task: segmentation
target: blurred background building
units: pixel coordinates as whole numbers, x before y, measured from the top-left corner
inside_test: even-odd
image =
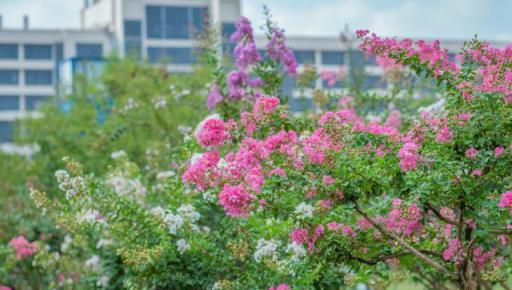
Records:
[[[159,63],[163,60],[167,60],[167,67],[170,71],[189,72],[196,60],[194,50],[197,46],[197,34],[203,30],[207,22],[218,26],[222,34],[224,51],[233,47],[226,38],[236,29],[234,24],[241,14],[241,0],[85,0],[81,12],[81,29],[51,30],[32,28],[26,15],[23,19],[23,29],[11,29],[3,27],[0,16],[0,143],[8,143],[12,141],[13,121],[37,110],[38,106],[51,96],[65,94],[73,84],[74,78],[77,74],[99,74],[105,58],[110,53],[142,59],[146,59],[151,63]],[[347,30],[344,37],[300,37],[288,36],[288,44],[294,50],[297,61],[302,66],[308,64],[315,66],[318,70],[349,71],[350,67],[361,67],[367,74],[363,83],[363,87],[382,88],[387,84],[381,80],[382,71],[372,59],[367,59],[357,49],[357,45]],[[296,95],[294,79],[287,79],[283,87],[284,93],[292,97]],[[443,46],[453,51],[458,50],[463,44],[459,41],[443,40]],[[342,89],[343,84],[340,80],[333,85],[333,89]],[[260,36],[256,42],[263,49],[264,37]],[[319,79],[315,85],[319,88],[326,85]]]

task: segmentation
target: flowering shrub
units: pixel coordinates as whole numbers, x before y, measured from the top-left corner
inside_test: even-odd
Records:
[[[184,182],[195,185],[197,190],[218,192],[220,204],[228,215],[249,226],[265,217],[289,225],[273,232],[272,240],[287,240],[306,247],[310,256],[333,263],[346,263],[364,272],[366,265],[398,271],[410,271],[430,282],[435,289],[439,278],[462,289],[472,289],[506,280],[510,267],[506,246],[511,235],[510,214],[511,181],[509,172],[512,137],[509,119],[510,112],[512,48],[496,49],[477,41],[470,42],[464,49],[464,63],[460,66],[450,61],[438,42],[384,39],[359,30],[362,51],[392,59],[396,65],[407,66],[421,74],[432,76],[444,87],[446,102],[443,111],[423,113],[407,131],[400,132],[397,127],[365,119],[357,114],[353,108],[324,113],[318,122],[312,121],[306,127],[290,116],[284,107],[276,106],[277,98],[261,96],[257,99],[252,112],[243,112],[241,122],[228,133],[232,137],[226,154],[218,156],[222,146],[213,146],[209,152],[215,152],[216,159],[199,172],[193,165],[184,173]],[[356,281],[364,279],[355,272],[346,275]],[[196,180],[186,179],[189,174],[195,174]]]
[[[462,52],[463,64],[451,62],[439,43],[381,38],[366,31],[357,31],[363,52],[376,56],[381,63],[394,70],[408,69],[437,81],[442,101],[419,113],[391,108],[380,119],[360,103],[366,94],[362,92],[321,107],[318,115],[298,116],[289,111],[279,90],[284,78],[301,74],[281,29],[269,19],[266,24],[266,60],[256,50],[251,23],[243,17],[236,25],[234,70],[227,72],[215,58],[209,60],[215,68],[206,106],[221,113],[206,117],[194,130],[180,130],[185,143],[172,147],[160,146],[146,151],[143,157],[117,150],[112,154],[104,173],[95,174],[71,158],[64,158],[65,167],[55,171],[57,186],[50,195],[34,188],[31,193],[35,204],[70,235],[58,243],[60,247],[35,247],[26,240],[17,240],[8,253],[16,260],[16,251],[57,276],[51,277],[54,287],[152,289],[333,289],[365,282],[380,289],[411,276],[432,289],[453,288],[476,289],[506,282],[512,270],[509,256],[512,212],[511,143],[512,47],[496,49],[477,41],[469,42]],[[137,102],[126,100],[123,108],[128,111],[138,108]],[[61,266],[63,258],[75,254],[68,270]],[[153,104],[159,108],[166,102],[159,99]],[[161,134],[155,134],[154,138],[161,142]],[[134,155],[145,162],[132,160]]]

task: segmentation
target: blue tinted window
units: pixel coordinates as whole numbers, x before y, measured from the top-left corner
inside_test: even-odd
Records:
[[[192,20],[188,22],[191,22],[193,26],[193,31],[190,32],[194,33],[199,33],[203,32],[205,22],[207,21],[206,14],[206,8],[192,8]]]
[[[62,43],[58,43],[58,45],[57,43],[55,47],[56,53],[56,59],[59,60],[63,59],[63,45]]]
[[[24,45],[24,57],[25,59],[36,60],[51,59],[52,57],[52,45],[38,45],[34,44],[32,45]]]
[[[331,65],[340,65],[344,64],[344,53],[340,51],[322,51],[321,54],[322,64]]]
[[[17,96],[0,95],[0,111],[15,111],[19,110],[19,97]]]
[[[77,43],[76,46],[76,55],[77,57],[88,58],[101,58],[103,54],[103,51],[102,44],[96,43]]]
[[[16,44],[0,44],[0,59],[18,59],[18,45]]]
[[[162,25],[163,17],[162,12],[165,12],[158,6],[147,6],[146,9],[146,14],[147,34],[148,38],[163,38],[163,29]]]
[[[386,86],[386,82],[380,77],[382,76],[366,76],[363,82],[362,87],[364,90],[368,89],[385,88]]]
[[[367,57],[366,55],[367,63],[368,65],[375,66],[377,65],[376,60],[376,56],[374,55],[368,55]]]
[[[206,19],[206,8],[190,7],[164,6],[146,6],[146,16],[147,32],[148,38],[153,38],[160,39],[164,38],[169,39],[188,39],[193,37],[195,32],[202,32],[204,27],[204,23]]]
[[[222,23],[222,37],[228,41],[231,36],[236,30],[235,24],[233,23]]]
[[[152,47],[148,47],[148,58],[150,62],[170,61],[170,63],[179,64],[191,64],[195,62],[195,57],[194,57],[192,48],[174,48]]]
[[[141,21],[135,20],[125,20],[124,23],[124,35],[127,36],[141,36]]]
[[[304,50],[295,50],[293,51],[296,59],[299,64],[314,64],[315,62],[315,55],[314,51]]]
[[[25,84],[30,85],[51,85],[52,83],[52,71],[50,70],[26,70],[25,73]]]
[[[352,51],[350,54],[350,61],[352,66],[358,68],[363,68],[366,62],[366,58],[364,54],[360,51]]]
[[[331,81],[327,80],[322,80],[323,89],[324,88],[328,89],[329,88],[336,88],[336,89],[344,87],[343,86],[343,82],[340,80]]]
[[[38,110],[45,101],[49,100],[50,97],[48,96],[26,96],[25,99],[25,108],[27,111],[31,111]]]
[[[454,53],[448,53],[447,56],[449,61],[454,62],[456,61],[456,54]]]
[[[188,9],[184,7],[166,7],[166,38],[175,39],[183,39],[188,38],[189,34],[189,28],[187,19]]]
[[[135,59],[140,59],[142,55],[142,45],[140,40],[126,40],[125,43],[125,53],[126,55]]]
[[[19,71],[17,70],[0,70],[0,84],[18,84],[19,82]]]
[[[4,121],[0,121],[0,143],[3,143],[12,142],[13,138],[13,124],[12,122]]]

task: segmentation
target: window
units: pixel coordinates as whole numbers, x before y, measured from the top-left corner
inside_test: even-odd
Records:
[[[142,45],[140,40],[128,40],[126,41],[125,42],[125,52],[126,56],[136,59],[140,59],[142,54]]]
[[[315,55],[314,51],[304,50],[295,50],[293,51],[298,64],[314,64],[315,62]]]
[[[340,65],[344,64],[344,53],[340,51],[322,51],[321,54],[322,64],[329,65]]]
[[[0,70],[0,84],[7,85],[15,85],[19,83],[19,71],[17,70]]]
[[[162,24],[163,16],[162,14],[163,10],[158,6],[147,6],[146,9],[147,36],[149,38],[163,38],[163,29]]]
[[[233,23],[222,23],[222,37],[228,41],[231,36],[236,30],[235,24]]]
[[[355,68],[363,68],[366,62],[366,58],[364,54],[360,51],[351,51],[350,56],[350,64]]]
[[[207,20],[207,12],[206,14],[207,9],[205,8],[192,8],[192,20],[188,22],[192,23],[192,26],[193,30],[190,32],[195,33],[202,33],[204,29],[204,25]]]
[[[33,44],[31,45],[24,45],[24,57],[25,59],[34,60],[43,60],[52,59],[52,45],[39,45]]]
[[[51,85],[52,83],[52,71],[50,70],[26,70],[25,73],[25,84],[30,85]]]
[[[125,55],[132,58],[136,59],[140,59],[142,55],[141,29],[141,22],[137,20],[124,20],[125,46]]]
[[[141,35],[141,21],[137,20],[125,20],[124,23],[124,35],[127,36],[136,37],[140,37]]]
[[[5,143],[14,141],[13,140],[13,122],[4,121],[0,121],[0,143]]]
[[[57,43],[55,47],[56,53],[56,59],[58,60],[62,60],[63,58],[63,44],[61,43]]]
[[[195,62],[195,57],[194,57],[192,48],[174,48],[152,47],[148,47],[148,58],[150,62],[170,61],[170,63],[179,64],[191,64]]]
[[[103,54],[103,51],[102,44],[96,43],[77,43],[76,46],[76,55],[77,57],[86,58],[101,58]]]
[[[0,111],[15,111],[19,110],[19,98],[18,96],[4,95],[0,95]]]
[[[184,7],[167,7],[165,17],[166,15],[165,28],[165,38],[172,39],[184,39],[188,38],[189,32],[189,26],[187,20],[188,9]]]
[[[18,59],[18,45],[16,44],[0,44],[0,59]]]
[[[25,108],[28,112],[29,111],[39,110],[42,104],[48,100],[49,100],[50,97],[48,96],[26,96],[25,99]]]
[[[377,76],[373,75],[375,76],[366,76],[361,87],[366,90],[369,89],[385,88],[386,86],[386,82],[380,77],[382,76]]]
[[[336,80],[332,81],[328,80],[322,80],[322,85],[324,89],[339,89],[343,87],[343,81],[341,80]]]
[[[148,38],[159,39],[189,39],[193,37],[194,33],[203,31],[204,25],[206,18],[206,8],[194,7],[162,6],[146,6],[146,16],[147,32]]]

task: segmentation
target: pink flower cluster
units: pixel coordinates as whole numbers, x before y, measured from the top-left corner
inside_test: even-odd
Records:
[[[206,119],[198,125],[195,135],[197,142],[204,147],[217,146],[222,144],[226,140],[230,138],[230,135],[228,129],[228,123],[226,123],[222,120],[216,117],[212,117]]]
[[[383,220],[385,224],[387,229],[394,232],[405,236],[409,236],[420,233],[422,231],[423,227],[421,220],[422,213],[420,208],[416,204],[412,204],[408,207],[405,207],[400,199],[395,199],[392,203],[392,209],[386,218]]]
[[[443,255],[443,259],[446,261],[451,261],[455,263],[455,265],[460,265],[463,261],[464,257],[463,248],[461,242],[457,239],[453,239],[448,241],[448,245],[446,249],[444,250]]]
[[[250,202],[256,197],[248,192],[242,185],[234,186],[227,184],[225,184],[219,196],[219,201],[220,205],[224,207],[227,215],[234,217],[247,217],[249,212]]]
[[[183,183],[190,183],[194,184],[198,190],[202,190],[218,185],[220,176],[217,170],[217,165],[220,159],[218,151],[211,151],[207,152],[196,160],[190,165],[182,176]]]
[[[446,126],[443,126],[438,132],[436,137],[436,141],[442,143],[448,143],[452,141],[453,137],[453,135],[450,129]]]
[[[508,191],[503,193],[502,192],[501,196],[498,206],[501,208],[509,208],[510,213],[512,216],[512,191]]]
[[[17,236],[19,237],[12,238],[10,242],[9,241],[9,245],[15,249],[17,259],[22,260],[29,257],[33,255],[37,252],[37,245],[34,243],[29,242],[24,236]]]
[[[289,285],[285,284],[279,284],[279,285],[274,287],[270,287],[269,290],[291,290],[291,287]]]
[[[261,98],[257,98],[253,107],[253,114],[256,116],[260,116],[267,115],[275,111],[279,105],[280,101],[277,97],[259,97]]]
[[[301,245],[305,243],[307,244],[308,252],[311,254],[313,254],[315,250],[315,244],[318,238],[324,234],[325,230],[324,226],[322,225],[318,225],[311,234],[310,232],[306,229],[297,228],[292,231],[290,235],[291,240],[297,245]]]
[[[324,133],[324,129],[320,128],[315,131],[312,135],[306,138],[303,142],[303,149],[304,155],[308,157],[312,164],[320,164],[326,161],[326,155],[330,152],[334,152],[339,151],[340,147],[333,144],[331,138],[328,134]]]
[[[399,151],[397,155],[399,157],[400,161],[399,163],[402,170],[402,171],[406,172],[415,169],[417,165],[417,162],[420,156],[419,157],[418,150],[419,148],[417,144],[410,142],[404,144],[402,148]]]
[[[456,64],[448,59],[448,50],[440,48],[440,42],[436,40],[430,43],[421,40],[416,42],[409,39],[398,40],[394,38],[380,38],[374,34],[370,34],[368,30],[364,31],[361,30],[356,32],[356,36],[361,40],[360,49],[368,54],[375,55],[381,57],[388,58],[400,55],[405,55],[410,58],[413,57],[418,57],[421,63],[426,63],[436,76],[444,72],[455,73],[459,71]],[[395,63],[396,65],[401,63]]]

